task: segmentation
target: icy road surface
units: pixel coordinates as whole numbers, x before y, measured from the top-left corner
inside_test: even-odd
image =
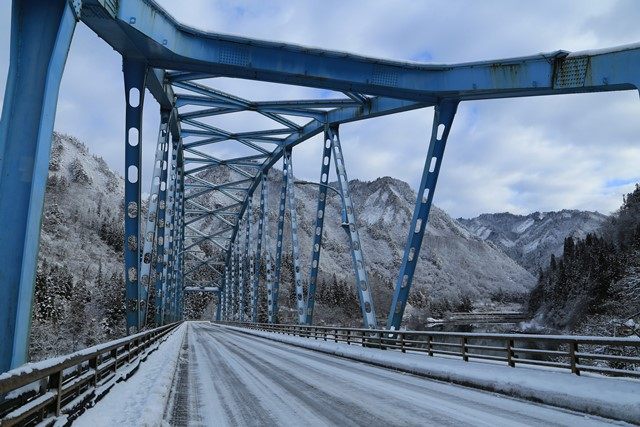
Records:
[[[369,426],[396,425],[469,425],[478,426],[561,425],[586,426],[607,424],[606,420],[440,382],[347,360],[249,335],[206,323],[189,323],[182,347],[170,401],[165,411],[165,421],[172,425],[200,426],[243,425],[261,426],[286,425],[356,425]]]

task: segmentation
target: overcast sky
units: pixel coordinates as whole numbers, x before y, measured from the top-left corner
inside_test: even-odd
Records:
[[[364,1],[330,0],[316,1],[266,0],[243,1],[201,0],[163,1],[158,2],[180,21],[205,30],[283,41],[394,59],[441,63],[451,63],[525,55],[561,49],[575,51],[640,42],[640,2],[633,0],[607,1],[398,1]],[[620,205],[622,194],[628,192],[640,178],[640,101],[637,91],[611,93],[468,102],[460,105],[449,140],[434,202],[454,216],[468,217],[487,212],[525,213],[570,208],[611,212]],[[120,56],[81,23],[76,31],[60,91],[55,129],[76,136],[122,174],[124,160],[124,100]],[[341,137],[350,178],[370,180],[387,174],[415,185],[421,174],[431,126],[432,108],[341,126]],[[266,99],[309,94],[309,90],[228,80],[219,82],[224,88],[250,98]],[[147,188],[158,123],[158,107],[152,97],[146,96],[143,131],[145,159],[143,185]],[[319,179],[320,146],[315,138],[294,150],[295,173],[304,179]],[[0,0],[0,89],[3,94],[9,58],[10,0]]]

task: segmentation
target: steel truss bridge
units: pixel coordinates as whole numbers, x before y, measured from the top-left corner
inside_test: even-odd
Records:
[[[275,42],[204,32],[181,24],[151,0],[13,0],[10,63],[0,130],[0,313],[0,373],[26,362],[41,219],[58,91],[76,23],[83,22],[122,56],[125,94],[126,124],[123,146],[125,157],[125,263],[127,328],[130,334],[144,329],[148,311],[154,309],[156,327],[180,320],[185,292],[214,291],[218,298],[218,319],[257,322],[261,261],[266,259],[268,323],[278,323],[278,295],[282,264],[285,212],[289,212],[299,324],[312,325],[330,169],[335,168],[364,328],[379,329],[359,234],[339,132],[340,124],[434,106],[433,126],[413,214],[386,326],[389,330],[399,328],[410,291],[447,140],[459,102],[478,100],[638,89],[640,72],[640,46],[628,46],[590,52],[559,51],[522,57],[451,65],[406,63]],[[317,135],[323,135],[316,217],[296,218],[292,154],[295,146]],[[220,76],[328,90],[333,94],[315,99],[255,101],[224,92],[214,86]],[[147,216],[141,218],[141,184],[142,117],[146,88],[160,105],[160,123]],[[316,221],[306,293],[301,275],[303,258],[298,246],[297,226],[300,221]],[[256,126],[237,132],[214,126],[216,116],[254,114]],[[270,173],[282,175],[276,224],[270,224],[266,207]],[[276,242],[266,240],[268,227],[275,227]],[[150,292],[154,292],[154,307],[149,307]],[[282,159],[282,171],[273,167]]]

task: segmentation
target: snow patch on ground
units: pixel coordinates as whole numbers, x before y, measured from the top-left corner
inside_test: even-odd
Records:
[[[140,367],[138,371],[128,380],[115,385],[109,393],[94,407],[88,410],[76,420],[75,425],[91,427],[127,425],[146,426],[156,426],[163,425],[164,411],[169,397],[181,347],[187,326],[182,323],[161,345],[159,350],[149,355],[147,360]]]
[[[640,423],[640,381],[596,376],[577,376],[570,373],[522,367],[513,368],[481,362],[467,362],[444,358],[433,358],[420,354],[413,354],[367,348],[341,343],[334,343],[228,326],[224,327],[298,346],[363,362],[463,385],[469,386],[585,413],[636,423]]]

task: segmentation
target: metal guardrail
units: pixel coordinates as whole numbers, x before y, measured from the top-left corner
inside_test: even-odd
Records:
[[[396,331],[341,327],[229,322],[218,323],[309,338],[319,339],[382,349],[394,349],[406,352],[425,353],[429,356],[461,357],[464,362],[475,359],[503,362],[512,367],[519,365],[530,365],[566,369],[577,375],[588,371],[614,376],[640,377],[640,338],[634,337],[617,338],[588,336],[516,334],[478,333],[463,333],[431,331]]]
[[[43,361],[32,365],[28,364],[0,375],[0,426],[53,424],[58,417],[66,416],[69,421],[78,416],[94,398],[98,399],[105,395],[116,382],[122,379],[117,377],[118,369],[124,369],[137,359],[151,345],[164,337],[182,323],[177,322],[83,350],[72,354]]]

